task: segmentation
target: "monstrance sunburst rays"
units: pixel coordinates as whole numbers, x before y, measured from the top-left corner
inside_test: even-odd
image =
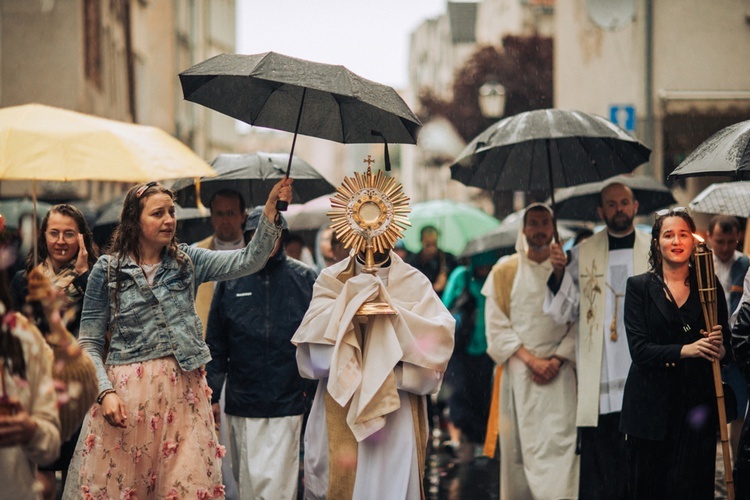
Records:
[[[365,251],[369,240],[372,244],[374,252],[387,253],[402,235],[402,231],[410,225],[407,216],[409,212],[409,198],[402,192],[402,185],[393,179],[384,175],[382,171],[378,171],[376,175],[372,173],[370,165],[371,161],[368,156],[368,165],[366,173],[362,174],[355,172],[354,177],[345,177],[334,197],[330,198],[332,209],[328,214],[332,221],[332,228],[345,248],[354,248],[357,253]]]

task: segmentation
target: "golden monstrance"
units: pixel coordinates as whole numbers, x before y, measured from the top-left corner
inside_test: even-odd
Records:
[[[332,228],[345,248],[352,249],[356,255],[364,253],[364,272],[374,274],[377,270],[374,259],[374,253],[388,254],[404,231],[410,224],[406,215],[410,212],[409,199],[403,192],[403,186],[390,177],[386,177],[381,170],[373,174],[371,168],[373,161],[369,156],[363,161],[368,164],[366,173],[362,174],[355,172],[354,177],[345,177],[334,197],[330,198],[332,209],[328,214],[332,221]],[[370,303],[362,307],[361,315],[386,314],[395,314],[386,303]]]

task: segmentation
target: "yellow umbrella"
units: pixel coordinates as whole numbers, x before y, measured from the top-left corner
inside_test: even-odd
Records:
[[[42,180],[55,181],[94,180],[128,182],[141,182],[188,177],[216,176],[215,171],[188,147],[159,128],[107,119],[63,109],[37,104],[28,104],[0,109],[0,180]]]

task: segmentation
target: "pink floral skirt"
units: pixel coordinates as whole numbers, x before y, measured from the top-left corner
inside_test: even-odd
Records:
[[[225,454],[224,447],[218,444],[210,400],[211,391],[206,382],[204,369],[183,372],[173,356],[134,364],[108,367],[108,376],[126,408],[126,429],[109,426],[102,415],[98,404],[93,406],[81,451],[80,474],[81,497],[87,499],[109,498],[130,499],[158,498],[163,499],[198,499],[225,498],[221,475],[221,458]]]

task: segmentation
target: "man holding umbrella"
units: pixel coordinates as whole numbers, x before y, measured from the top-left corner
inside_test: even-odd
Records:
[[[566,266],[566,255],[558,244],[551,244],[550,257],[555,271],[549,282],[544,311],[559,324],[572,323],[576,337],[578,399],[576,425],[579,429],[580,471],[580,498],[602,498],[625,499],[627,490],[627,475],[624,434],[618,432],[623,390],[631,362],[623,320],[625,286],[628,277],[646,272],[650,242],[649,235],[636,230],[633,221],[639,209],[631,188],[615,181],[601,190],[597,208],[598,214],[607,227],[571,250],[571,262]]]

